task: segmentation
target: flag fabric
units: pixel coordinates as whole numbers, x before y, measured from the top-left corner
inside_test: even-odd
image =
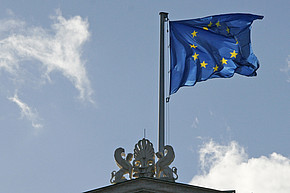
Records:
[[[170,59],[171,63],[170,72],[170,94],[176,93],[178,89],[183,86],[192,86],[196,84],[196,82],[204,81],[213,78],[227,78],[231,77],[236,73],[246,76],[256,76],[256,71],[259,67],[259,63],[257,58],[254,54],[251,47],[250,32],[252,22],[257,19],[262,19],[263,16],[248,14],[223,14],[196,19],[175,21],[170,21]]]

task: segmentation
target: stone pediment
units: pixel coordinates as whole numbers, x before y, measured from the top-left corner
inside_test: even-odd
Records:
[[[234,190],[226,191],[222,191],[201,187],[195,186],[179,183],[153,178],[143,177],[125,181],[112,185],[111,185],[97,189],[85,192],[83,193],[235,193],[235,191]]]

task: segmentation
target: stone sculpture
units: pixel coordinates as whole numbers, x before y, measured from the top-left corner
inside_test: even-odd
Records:
[[[162,152],[157,152],[156,155],[159,160],[157,161],[156,166],[156,177],[161,179],[165,179],[170,181],[174,181],[178,178],[177,173],[177,168],[173,167],[172,170],[169,166],[173,161],[175,157],[174,151],[172,147],[173,146],[167,145],[164,147],[165,153],[164,157]],[[173,175],[174,173],[176,176],[175,178]]]
[[[133,154],[129,153],[125,159],[122,157],[125,156],[125,150],[122,148],[117,148],[114,154],[115,160],[119,168],[120,168],[118,172],[114,171],[111,173],[111,178],[110,182],[113,184],[127,180],[124,176],[125,174],[129,174],[129,178],[132,179],[132,170],[133,168],[131,163],[133,156]]]
[[[135,146],[134,151],[134,156],[135,160],[133,162],[134,177],[153,177],[155,173],[155,155],[153,145],[148,139],[143,138],[143,139],[138,142]]]
[[[169,166],[174,160],[175,156],[173,148],[169,144],[164,147],[165,151],[165,155],[161,152],[154,153],[153,145],[148,139],[142,138],[144,139],[137,141],[139,142],[135,145],[134,154],[128,153],[126,159],[124,159],[125,155],[125,150],[121,147],[116,149],[114,155],[117,164],[120,169],[111,173],[111,178],[110,182],[113,184],[121,182],[127,180],[124,175],[128,174],[130,179],[143,177],[158,178],[163,180],[174,181],[178,178],[177,171],[177,167],[170,168]],[[155,155],[159,159],[155,165]],[[134,155],[133,165],[131,162]]]

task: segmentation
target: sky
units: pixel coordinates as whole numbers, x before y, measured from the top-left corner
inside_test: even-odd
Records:
[[[290,85],[289,10],[290,2],[285,0],[269,1],[254,0],[236,1],[185,0],[173,1],[86,0],[82,1],[54,0],[45,1],[21,0],[0,0],[0,172],[0,192],[11,193],[78,193],[109,185],[110,175],[113,170],[119,170],[114,160],[114,150],[122,146],[127,153],[132,153],[135,145],[145,135],[153,144],[157,153],[159,51],[159,11],[169,12],[169,20],[180,20],[226,13],[251,13],[265,16],[263,20],[258,20],[253,23],[251,36],[253,49],[260,62],[256,77],[245,77],[237,75],[229,79],[214,79],[199,83],[192,87],[182,88],[170,97],[170,102],[166,107],[167,116],[166,143],[172,145],[175,151],[175,161],[170,165],[178,168],[178,182],[223,190],[237,190],[237,193],[252,193],[289,192],[290,170]],[[166,48],[166,66],[169,65],[169,54]],[[166,35],[166,47],[170,45]]]

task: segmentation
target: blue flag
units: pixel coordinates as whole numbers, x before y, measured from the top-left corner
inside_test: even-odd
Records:
[[[223,15],[219,15],[196,19],[176,21],[170,21],[170,53],[171,57],[170,84],[170,94],[176,93],[178,89],[183,86],[193,86],[198,82],[213,78],[227,78],[231,77],[236,73],[247,76],[256,76],[256,71],[259,67],[259,63],[251,48],[250,31],[252,22],[257,19],[262,19],[263,16],[248,14],[225,14]]]

